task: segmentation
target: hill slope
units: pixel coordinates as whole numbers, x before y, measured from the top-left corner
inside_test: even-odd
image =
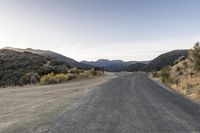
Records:
[[[55,59],[66,63],[73,67],[81,68],[86,69],[90,68],[92,66],[82,63],[81,63],[75,60],[68,57],[62,55],[55,52],[50,51],[46,50],[30,49],[32,48],[22,49],[16,48],[6,47],[6,49],[7,49],[23,52],[30,52],[34,54],[36,54],[47,57],[48,58],[55,58]]]
[[[174,64],[174,60],[175,62],[179,57],[184,56],[186,59],[188,56],[189,50],[176,50],[169,52],[161,55],[156,58],[149,63],[149,64],[145,66],[144,70],[146,71],[159,70],[166,66],[169,66]]]
[[[39,55],[28,52],[21,52],[13,50],[5,49],[0,49],[0,76],[0,86],[15,85],[22,85],[29,81],[24,81],[26,80],[24,76],[29,76],[26,74],[30,73],[34,73],[38,76],[41,76],[52,72],[56,73],[60,73],[65,72],[70,68],[70,65],[64,62],[56,60],[57,59],[48,58],[44,56]]]
[[[156,75],[154,75],[154,79],[155,78],[166,84],[176,91],[186,96],[191,99],[196,101],[200,101],[200,72],[194,69],[194,65],[192,61],[190,59],[186,59],[182,61],[181,61],[178,63],[170,67],[169,67],[167,71],[165,71],[165,76],[166,74],[169,76],[165,77],[163,74],[163,70],[159,71],[156,72]]]

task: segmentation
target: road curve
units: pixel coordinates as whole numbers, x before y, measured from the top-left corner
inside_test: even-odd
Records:
[[[163,88],[148,78],[147,74],[141,73],[136,73],[123,76],[120,76],[106,83],[100,85],[86,96],[82,98],[71,106],[70,108],[65,108],[55,116],[50,116],[41,120],[41,122],[34,125],[26,125],[22,128],[14,129],[14,132],[27,133],[32,132],[37,133],[41,132],[52,133],[200,133],[200,106],[183,97],[176,93]]]

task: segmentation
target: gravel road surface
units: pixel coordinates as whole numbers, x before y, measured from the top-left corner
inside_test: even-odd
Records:
[[[51,104],[46,104],[46,107],[51,110],[51,106],[55,106],[52,110],[57,110],[52,113],[47,112],[42,115],[39,115],[33,111],[28,113],[26,108],[30,106],[41,106],[39,112],[43,111],[42,109],[45,105],[44,99],[42,98],[35,103],[30,102],[31,105],[25,101],[20,101],[25,103],[18,108],[14,105],[19,101],[14,100],[12,95],[0,91],[0,100],[3,97],[8,100],[13,98],[13,108],[11,107],[6,109],[7,111],[20,110],[26,114],[32,113],[39,118],[34,121],[26,121],[25,116],[23,124],[20,124],[12,126],[8,126],[10,128],[3,128],[2,132],[9,133],[200,133],[200,105],[191,101],[172,91],[162,87],[150,79],[149,79],[147,74],[141,73],[133,73],[135,74],[119,75],[114,78],[109,78],[109,81],[104,78],[104,81],[94,86],[88,86],[87,93],[74,97],[80,97],[68,104],[63,104],[64,102],[69,103],[64,97],[62,100],[55,100],[68,94],[64,91],[65,85],[60,85],[60,89],[59,96],[54,94],[58,91],[50,88],[51,93],[46,93],[46,97],[53,95],[56,97],[46,98],[53,101]],[[2,116],[6,121],[8,116],[13,119],[12,114],[7,115],[1,112],[0,108],[0,122],[3,123]],[[81,88],[87,88],[87,82],[85,80],[84,84],[79,84]],[[40,99],[37,94],[36,97],[33,92],[30,92],[34,98]],[[0,101],[1,107],[8,105],[5,100],[4,106],[2,101]],[[16,121],[17,120],[24,115],[20,113]],[[23,93],[18,94],[15,95],[22,95],[25,97]],[[26,115],[27,117],[31,117],[31,115]],[[23,92],[28,94],[29,92]],[[52,86],[47,86],[47,88]]]

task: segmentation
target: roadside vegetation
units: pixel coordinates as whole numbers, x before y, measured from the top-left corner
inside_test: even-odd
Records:
[[[162,68],[160,71],[152,71],[152,77],[159,80],[163,83],[167,85],[175,90],[180,93],[194,100],[199,101],[200,101],[200,44],[198,43],[196,43],[194,47],[190,50],[188,58],[182,57],[178,57],[180,58],[175,61],[174,60],[174,65]]]
[[[45,75],[40,78],[40,84],[44,85],[47,84],[53,84],[64,83],[68,81],[80,79],[87,79],[97,76],[98,76],[100,75],[96,72],[92,70],[81,70],[76,68],[72,68],[71,70],[68,71],[70,72],[57,74],[52,73]]]
[[[53,84],[66,82],[71,80],[85,78],[89,78],[98,75],[98,72],[90,70],[85,70],[79,69],[75,67],[73,68],[68,64],[64,62],[58,60],[54,58],[48,58],[44,56],[39,55],[28,52],[21,52],[13,50],[5,49],[0,49],[0,87],[17,86],[19,86],[31,84]]]

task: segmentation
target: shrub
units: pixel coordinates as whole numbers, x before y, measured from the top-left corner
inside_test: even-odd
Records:
[[[82,72],[81,70],[75,67],[70,70],[68,71],[72,74],[78,74]]]
[[[200,45],[198,41],[193,48],[193,49],[190,50],[190,58],[193,62],[194,64],[194,68],[199,71],[200,71]]]
[[[86,71],[82,73],[80,73],[79,78],[89,78],[91,74],[91,72],[90,71]]]
[[[63,74],[57,74],[51,73],[46,75],[42,77],[41,76],[40,83],[43,84],[53,84],[62,83],[67,81],[71,78],[67,75]]]
[[[175,60],[174,62],[174,66],[175,65],[179,63],[179,60]]]
[[[178,61],[179,59],[179,63],[180,62],[186,59],[186,57],[184,56],[180,56],[182,57],[179,57]]]
[[[66,75],[68,78],[68,80],[73,80],[77,78],[78,77],[74,74],[68,74]]]
[[[40,82],[42,84],[53,84],[54,83],[53,78],[55,74],[54,73],[50,73],[50,74],[45,75],[41,77]]]
[[[183,61],[183,65],[186,69],[188,66],[188,65],[186,61]]]
[[[68,75],[62,74],[56,74],[54,77],[55,82],[57,83],[61,83],[67,81],[69,79]]]
[[[155,78],[159,77],[159,75],[157,71],[153,71],[151,72],[153,77]]]
[[[25,74],[20,78],[20,83],[21,85],[30,84],[36,84],[39,80],[39,75],[40,74],[36,73],[29,72]]]
[[[179,57],[176,61],[175,59],[174,64],[175,65],[182,61],[186,59],[186,57],[184,56]]]
[[[174,78],[171,77],[170,72],[170,68],[168,67],[166,67],[162,69],[160,73],[161,79],[162,82],[168,84],[172,84],[174,82]]]

